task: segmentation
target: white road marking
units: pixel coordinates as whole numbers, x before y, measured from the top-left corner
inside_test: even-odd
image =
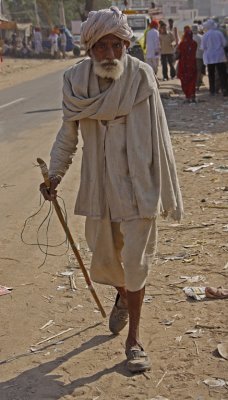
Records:
[[[17,99],[9,103],[7,103],[3,105],[0,106],[0,109],[4,108],[16,103],[23,101],[25,98],[20,98],[18,99]]]

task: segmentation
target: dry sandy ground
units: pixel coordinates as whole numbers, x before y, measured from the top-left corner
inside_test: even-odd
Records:
[[[61,257],[48,257],[44,266],[39,267],[45,257],[36,246],[27,246],[21,242],[20,235],[25,218],[39,210],[39,195],[37,188],[40,182],[40,172],[31,166],[35,158],[29,152],[47,157],[57,124],[49,124],[31,140],[27,131],[20,139],[10,143],[1,142],[0,157],[1,230],[0,235],[0,284],[13,288],[10,294],[0,297],[0,400],[49,400],[53,399],[106,400],[120,400],[124,399],[141,400],[163,399],[176,400],[224,400],[228,398],[227,352],[221,356],[217,349],[220,343],[227,344],[227,300],[194,301],[187,298],[183,291],[183,287],[228,286],[228,223],[227,219],[228,203],[228,149],[227,130],[228,102],[219,95],[214,98],[209,98],[206,87],[199,96],[200,102],[196,105],[184,105],[178,80],[161,85],[176,92],[164,101],[174,149],[185,206],[185,217],[181,224],[160,220],[158,253],[148,281],[142,315],[141,331],[142,341],[152,360],[152,370],[146,374],[132,375],[125,370],[124,344],[127,328],[117,338],[109,333],[107,318],[103,319],[97,309],[70,251]],[[1,66],[0,89],[54,70],[71,64],[73,60],[61,61],[35,61],[5,60]],[[70,227],[80,248],[85,265],[89,265],[90,255],[83,235],[83,218],[73,217],[72,212],[80,167],[80,150],[74,164],[62,183],[60,193],[65,199]],[[35,244],[37,229],[49,211],[46,203],[40,213],[30,220],[25,232],[25,240]],[[96,290],[107,313],[111,310],[115,294],[114,289],[95,285]],[[50,244],[60,243],[64,237],[57,221],[53,214],[49,235]],[[41,243],[46,243],[46,224],[41,227],[39,238]],[[72,271],[77,289],[73,291],[66,272]],[[51,253],[58,254],[67,250],[64,244],[61,248],[50,248]],[[188,168],[202,166],[196,172]]]

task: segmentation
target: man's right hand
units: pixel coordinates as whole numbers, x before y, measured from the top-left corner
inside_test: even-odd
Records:
[[[57,192],[56,188],[60,182],[61,180],[61,178],[57,176],[55,177],[51,177],[50,180],[50,187],[47,187],[45,183],[44,182],[40,184],[40,191],[43,196],[45,200],[51,201],[55,200],[57,196]]]

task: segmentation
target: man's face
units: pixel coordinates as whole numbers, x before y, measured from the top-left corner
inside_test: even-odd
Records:
[[[126,50],[129,44],[125,41],[119,38],[112,34],[108,34],[97,41],[90,51],[89,53],[93,61],[95,74],[103,78],[110,78],[116,80],[122,75],[124,67],[123,62]]]

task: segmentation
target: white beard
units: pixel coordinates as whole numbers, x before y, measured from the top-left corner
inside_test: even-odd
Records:
[[[98,76],[102,78],[107,78],[115,80],[119,79],[122,74],[123,74],[124,68],[124,62],[125,52],[124,50],[120,60],[119,59],[115,59],[111,61],[107,59],[104,60],[100,62],[95,60],[95,58],[92,52],[91,53],[93,64],[94,73]]]

